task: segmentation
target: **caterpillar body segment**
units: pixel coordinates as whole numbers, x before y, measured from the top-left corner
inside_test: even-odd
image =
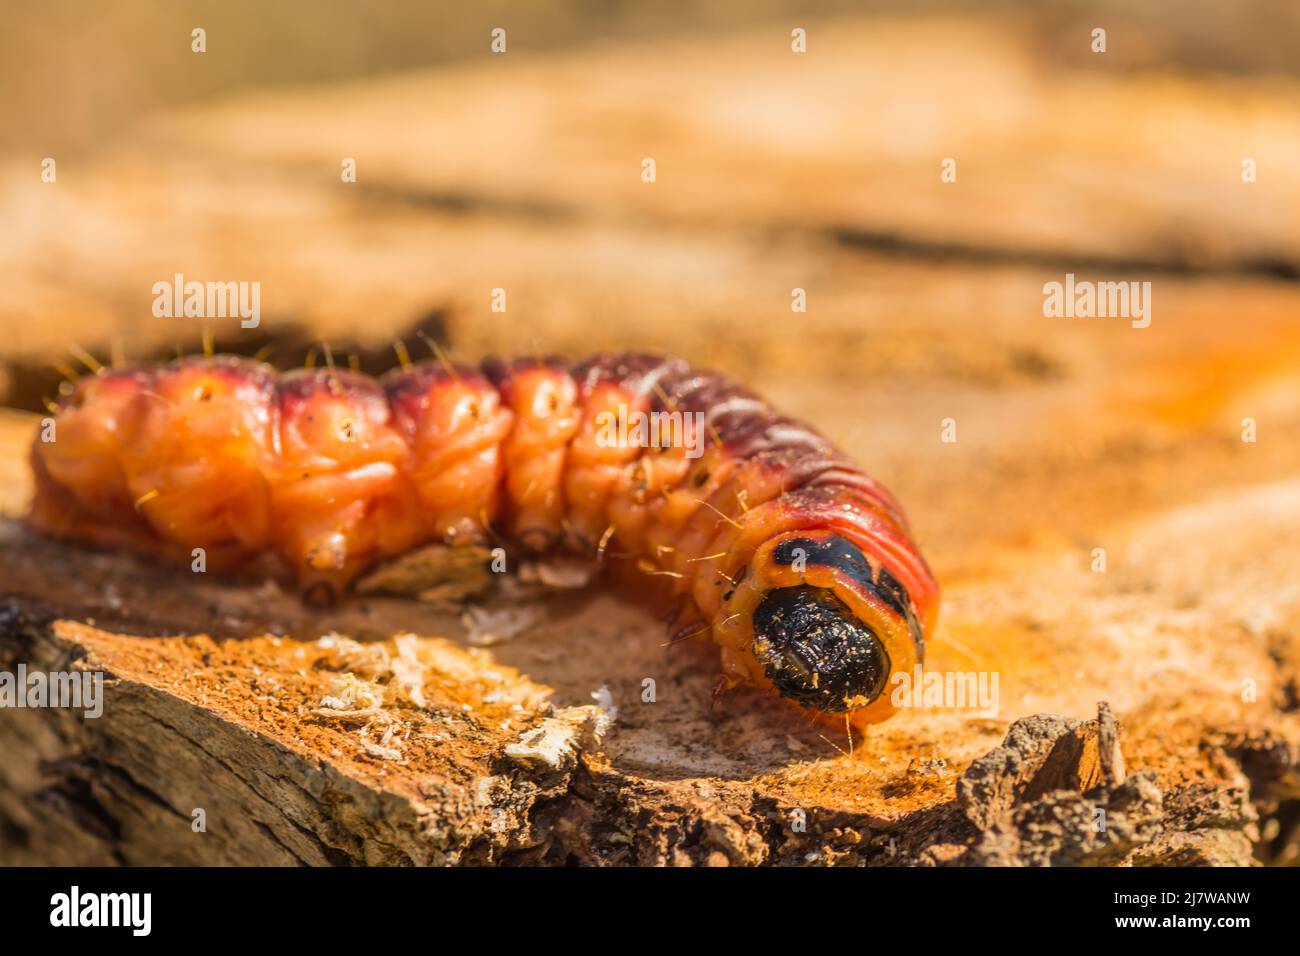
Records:
[[[162,367],[112,370],[81,379],[57,407],[54,441],[35,441],[30,455],[37,486],[29,523],[48,534],[187,560],[200,547],[213,569],[232,568],[271,551],[292,570],[305,593],[337,595],[373,564],[425,543],[480,544],[507,539],[529,553],[561,548],[617,560],[659,582],[676,632],[709,632],[721,649],[724,682],[765,687],[811,713],[861,726],[892,714],[887,678],[920,662],[937,617],[938,590],[894,497],[810,427],[775,412],[753,392],[678,359],[642,354],[603,355],[570,366],[557,359],[488,360],[479,367],[432,362],[398,367],[379,379],[328,367],[278,374],[265,364],[229,356],[186,358]]]
[[[506,466],[504,443],[516,419],[493,384],[476,369],[462,366],[418,365],[392,371],[383,381],[395,425],[411,453],[407,473],[415,488],[428,534],[432,539],[456,543],[485,543],[485,518],[499,513]]]

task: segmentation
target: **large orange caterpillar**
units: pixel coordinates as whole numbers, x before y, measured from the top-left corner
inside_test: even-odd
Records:
[[[670,626],[679,634],[709,631],[721,650],[724,686],[747,683],[771,689],[809,711],[862,725],[891,715],[888,676],[919,664],[937,615],[938,587],[912,540],[896,499],[815,431],[776,412],[753,393],[679,359],[640,354],[598,355],[572,367],[558,360],[485,361],[480,368],[437,362],[396,367],[379,380],[330,367],[278,374],[266,364],[229,356],[187,358],[163,367],[104,370],[80,380],[55,408],[54,441],[35,441],[31,458],[37,485],[30,523],[47,533],[189,560],[193,548],[204,548],[210,567],[236,567],[270,550],[285,560],[305,589],[340,593],[365,568],[426,542],[481,543],[498,533],[531,553],[561,546],[590,554],[618,554],[670,591]],[[650,446],[608,439],[610,422],[657,415],[671,423],[702,422],[707,441]]]

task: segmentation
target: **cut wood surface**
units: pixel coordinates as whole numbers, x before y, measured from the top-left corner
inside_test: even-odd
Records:
[[[329,612],[309,609],[272,580],[217,578],[38,539],[21,528],[34,414],[0,415],[0,670],[78,666],[109,675],[102,718],[43,709],[0,711],[0,862],[889,864],[1294,862],[1297,856],[1300,507],[1300,285],[1297,89],[1284,80],[1223,80],[1055,69],[1018,33],[971,20],[834,22],[810,30],[810,54],[793,58],[782,34],[518,58],[364,83],[251,96],[149,120],[97,154],[61,163],[53,186],[7,168],[0,200],[0,393],[10,405],[38,409],[71,345],[143,358],[196,346],[195,320],[152,318],[152,284],[172,277],[262,281],[262,326],[213,321],[217,343],[293,364],[323,338],[378,368],[392,338],[420,326],[462,356],[651,347],[724,368],[840,442],[900,496],[944,591],[927,667],[998,675],[997,712],[905,710],[855,746],[758,693],[737,690],[710,707],[717,657],[711,644],[669,646],[652,610],[602,587],[543,598],[494,595],[473,613],[519,618],[519,634],[484,645],[481,623],[413,599],[356,595]],[[1043,284],[1065,276],[1152,281],[1152,323],[1043,317]],[[1241,183],[1241,157],[1259,159],[1260,182]],[[942,157],[958,158],[958,183],[938,182]],[[339,161],[357,158],[359,183],[339,182]],[[808,313],[790,314],[792,288],[807,290]],[[640,182],[643,157],[657,158],[657,183]],[[492,289],[507,290],[508,312],[489,311]]]

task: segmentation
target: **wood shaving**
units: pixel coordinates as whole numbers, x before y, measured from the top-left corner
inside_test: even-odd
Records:
[[[539,605],[521,605],[523,606],[492,609],[471,606],[465,610],[461,619],[467,631],[467,641],[476,646],[490,646],[508,641],[528,630],[542,620],[544,612]]]
[[[545,719],[536,727],[523,733],[516,742],[506,746],[504,752],[507,757],[530,768],[551,770],[563,770],[573,766],[580,752],[597,749],[609,723],[607,715],[595,704],[562,709]]]

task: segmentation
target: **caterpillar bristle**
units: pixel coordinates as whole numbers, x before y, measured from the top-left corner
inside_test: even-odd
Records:
[[[597,563],[603,563],[607,547],[614,535],[616,530],[614,525],[609,525],[602,534],[599,540],[595,554]]]
[[[724,521],[737,528],[743,527],[740,523],[720,510],[710,502],[698,497],[695,500],[700,504],[708,508],[719,516]]]
[[[695,638],[711,631],[711,624],[698,621],[689,622],[685,627],[679,629],[668,641],[660,646],[667,648]]]
[[[428,348],[432,356],[436,358],[445,371],[455,380],[459,382],[462,378],[441,346],[421,329],[417,329],[415,334]]]
[[[679,411],[676,402],[667,394],[659,383],[655,382],[653,385],[653,390],[655,394],[664,405],[671,412],[675,412]]]
[[[90,353],[75,343],[69,344],[69,350],[76,359],[86,366],[88,370],[96,374],[100,374],[105,371],[104,366]]]
[[[730,553],[725,551],[713,554],[700,556],[686,559],[686,563],[695,563],[703,561],[714,560],[725,557]]]
[[[647,560],[643,559],[637,562],[637,569],[650,576],[662,576],[680,579],[685,578],[685,575],[679,572],[658,568]]]
[[[156,488],[150,490],[136,498],[133,504],[136,511],[140,512],[144,505],[158,497],[161,492]]]
[[[327,380],[332,391],[336,395],[341,395],[343,390],[335,366],[334,359],[331,347],[327,341],[322,341],[321,345],[326,363],[327,371]]]
[[[66,362],[60,359],[51,363],[51,368],[60,373],[66,382],[74,384],[80,379],[82,373],[76,370]]]

